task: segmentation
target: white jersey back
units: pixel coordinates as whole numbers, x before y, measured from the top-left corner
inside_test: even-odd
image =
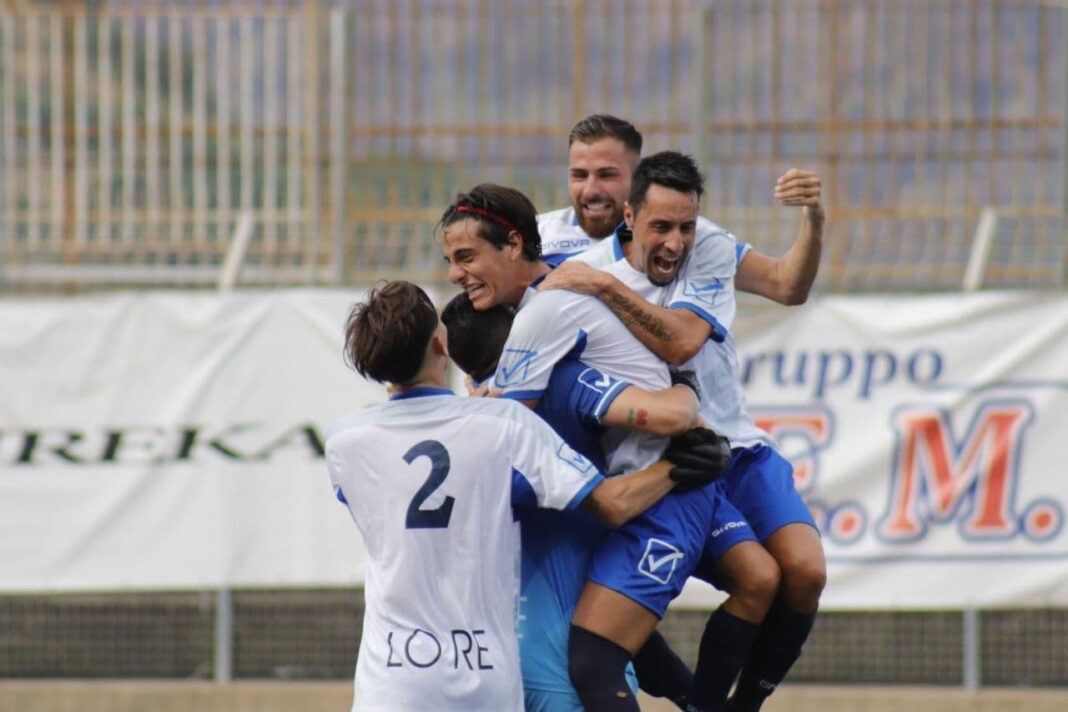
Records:
[[[339,499],[346,503],[363,537],[368,555],[363,632],[356,669],[354,710],[522,710],[523,702],[515,623],[518,594],[519,530],[511,509],[514,503],[562,509],[577,506],[602,479],[593,464],[569,448],[546,424],[524,406],[507,400],[460,398],[442,389],[418,389],[392,401],[353,412],[327,430],[326,453],[330,477]]]
[[[720,342],[709,339],[694,358],[681,368],[696,373],[701,391],[700,416],[713,428],[730,439],[733,447],[745,447],[759,443],[775,444],[770,435],[756,426],[748,411],[740,379],[736,345],[730,332],[736,313],[734,278],[738,265],[748,252],[749,245],[739,245],[733,235],[703,218],[699,218],[694,246],[673,284],[660,288],[649,282],[645,274],[633,269],[625,259],[617,234],[575,258],[612,273],[622,282],[651,303],[663,306],[690,310],[705,320],[725,338]]]
[[[511,399],[539,400],[546,389],[553,367],[564,358],[576,358],[610,376],[650,390],[670,387],[670,379],[666,365],[635,338],[611,311],[597,299],[564,290],[535,291],[530,289],[522,301],[500,359],[493,384]],[[659,459],[668,439],[634,431],[610,429],[602,445],[609,473],[632,472],[646,467]]]

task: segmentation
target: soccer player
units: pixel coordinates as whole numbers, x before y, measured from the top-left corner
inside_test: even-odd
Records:
[[[555,265],[592,247],[613,233],[623,221],[624,204],[630,191],[633,172],[640,158],[643,141],[641,133],[629,122],[611,115],[596,114],[584,118],[573,127],[568,140],[568,186],[571,206],[539,215],[538,220],[545,262]],[[773,258],[745,245],[744,259],[739,260],[735,282],[735,289],[762,296],[785,305],[802,304],[806,299],[817,275],[822,245],[824,214],[819,202],[821,187],[820,178],[813,172],[790,169],[777,180],[773,195],[785,206],[802,206],[802,220],[792,247],[780,258]],[[708,220],[699,219],[698,236],[724,232]]]
[[[605,318],[607,309],[596,300],[557,291],[536,293],[526,287],[544,278],[549,268],[539,258],[539,240],[532,206],[521,193],[501,186],[483,185],[459,196],[443,215],[443,248],[450,267],[450,280],[462,286],[477,310],[487,310],[500,303],[520,307],[514,327],[496,372],[495,383],[509,397],[522,399],[534,408],[545,394],[552,369],[566,357],[575,357],[616,378],[653,390],[667,386],[665,363],[649,354],[611,317]],[[708,526],[719,503],[690,496],[678,504],[688,508],[687,520],[658,532],[658,542],[677,537],[668,556],[653,551],[652,568],[659,570],[660,586],[653,599],[634,604],[625,612],[629,621],[637,621],[622,641],[608,641],[615,647],[598,652],[622,664],[639,649],[667,605],[702,554],[701,546],[712,533]],[[763,548],[750,541],[715,553],[733,595],[723,609],[754,623],[761,621],[778,585],[778,569]],[[523,633],[524,683],[531,708],[531,691],[574,696],[564,665],[556,656],[561,635],[544,636],[544,649],[529,644],[530,637]],[[665,442],[640,433],[610,431],[602,441],[609,472],[632,470],[660,452]],[[723,529],[732,536],[715,537],[717,545],[749,532],[740,516]],[[574,600],[558,594],[559,610],[569,610]],[[546,528],[541,536],[560,539],[559,530]],[[552,627],[530,624],[527,629],[536,632]],[[552,590],[544,596],[526,598],[537,602],[551,597]],[[566,566],[542,566],[555,574]],[[527,660],[535,661],[537,675],[528,668]],[[545,618],[553,618],[554,611],[546,611]],[[660,570],[658,564],[672,564]]]
[[[618,688],[608,690],[607,699],[575,694],[560,678],[564,675],[569,624],[589,565],[593,546],[608,530],[583,528],[577,518],[566,513],[531,511],[520,514],[523,534],[523,592],[525,599],[521,653],[528,710],[567,710],[602,709],[606,705],[634,704],[631,698],[620,699]],[[726,557],[737,563],[745,553],[766,557],[740,515],[715,492],[699,492],[667,497],[625,526],[639,531],[629,536],[647,543],[644,533],[655,530],[659,561],[669,565],[657,574],[667,585],[654,607],[661,616],[666,603],[677,594],[693,565],[704,557],[713,562]],[[659,428],[660,401],[666,401],[670,411],[678,394],[687,396],[683,402],[697,407],[689,386],[669,388],[680,393],[647,393],[570,358],[554,365],[549,382],[535,410],[573,447],[595,462],[601,461],[598,441],[608,427],[638,427],[629,414],[646,408],[650,415],[646,431]],[[514,314],[505,304],[476,312],[463,292],[448,302],[441,316],[449,331],[449,346],[454,362],[477,382],[492,375],[509,333]],[[693,676],[658,634],[644,644],[636,642],[647,634],[634,625],[637,653],[648,658],[643,668],[654,670],[663,690],[653,689],[686,710]],[[777,584],[776,580],[765,581],[761,591],[751,580],[726,605],[729,610],[754,610],[758,619],[768,609]],[[593,638],[598,651],[595,667],[610,671],[612,659],[624,666],[632,653]],[[635,603],[632,609],[618,612],[630,622],[635,615],[653,626],[656,620]],[[690,542],[698,548],[684,549]],[[642,688],[650,692],[648,680]]]
[[[703,179],[691,158],[672,152],[664,152],[639,162],[625,206],[626,228],[574,260],[569,260],[544,281],[543,288],[563,288],[600,298],[642,342],[668,361],[694,370],[703,388],[715,389],[715,397],[702,400],[702,418],[728,436],[735,448],[732,466],[723,479],[726,497],[741,511],[780,566],[783,581],[777,600],[761,626],[730,622],[736,636],[752,642],[730,709],[755,711],[782,680],[798,656],[812,626],[827,573],[815,523],[793,485],[791,465],[776,452],[768,435],[757,428],[747,411],[738,375],[736,351],[729,332],[735,313],[733,282],[738,262],[747,258],[723,230],[698,235],[696,215]],[[722,622],[712,618],[702,638],[693,698],[706,709],[720,709],[742,660],[721,655]],[[805,188],[785,195],[789,203],[819,209],[819,191]],[[716,669],[709,673],[702,664],[718,660]],[[586,262],[603,267],[604,271],[591,268]]]
[[[459,399],[446,389],[446,334],[426,293],[410,282],[391,282],[353,308],[346,325],[345,356],[360,375],[391,385],[391,401],[352,412],[327,429],[326,460],[336,496],[347,506],[364,539],[368,557],[365,618],[356,671],[354,710],[522,710],[523,703],[514,626],[517,582],[515,569],[519,540],[512,507],[530,505],[563,509],[581,507],[613,525],[626,521],[667,493],[673,486],[670,463],[660,462],[630,476],[606,481],[590,462],[567,446],[549,427],[525,408],[501,399]]]

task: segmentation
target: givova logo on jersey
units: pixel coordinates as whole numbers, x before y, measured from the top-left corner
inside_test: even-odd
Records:
[[[572,448],[565,442],[561,441],[556,453],[557,457],[581,473],[586,475],[596,468],[592,462],[580,453]]]
[[[600,394],[606,393],[615,382],[613,378],[592,368],[586,368],[579,376],[577,380],[586,387]]]
[[[683,294],[708,306],[714,306],[719,295],[724,290],[724,283],[718,278],[713,278],[711,282],[701,283],[690,280],[686,280],[683,285]]]
[[[671,581],[680,560],[684,557],[684,553],[671,543],[655,538],[649,538],[644,552],[638,564],[638,571],[643,575],[665,585]]]
[[[531,366],[538,353],[532,350],[510,348],[504,350],[498,364],[498,368],[495,378],[495,385],[502,388],[516,383],[522,383],[527,380]]]

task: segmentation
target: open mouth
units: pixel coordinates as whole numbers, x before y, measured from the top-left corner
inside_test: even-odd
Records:
[[[678,268],[679,262],[679,258],[677,257],[670,258],[659,255],[652,257],[652,266],[658,271],[666,273],[674,272]]]
[[[596,201],[584,203],[582,207],[585,214],[591,217],[604,217],[610,215],[612,212],[612,204],[606,201]]]

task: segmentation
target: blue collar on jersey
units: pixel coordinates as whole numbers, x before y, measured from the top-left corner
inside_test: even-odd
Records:
[[[633,232],[624,221],[617,227],[612,236],[612,243],[614,256],[618,260],[624,259],[623,244],[633,239]]]
[[[530,283],[529,288],[536,290],[541,282],[548,276],[549,272],[547,272],[538,276]],[[554,270],[556,268],[551,266]]]
[[[419,397],[444,395],[455,396],[454,392],[448,389],[444,388],[429,386],[415,387],[402,393],[390,396],[389,401],[408,399]]]

